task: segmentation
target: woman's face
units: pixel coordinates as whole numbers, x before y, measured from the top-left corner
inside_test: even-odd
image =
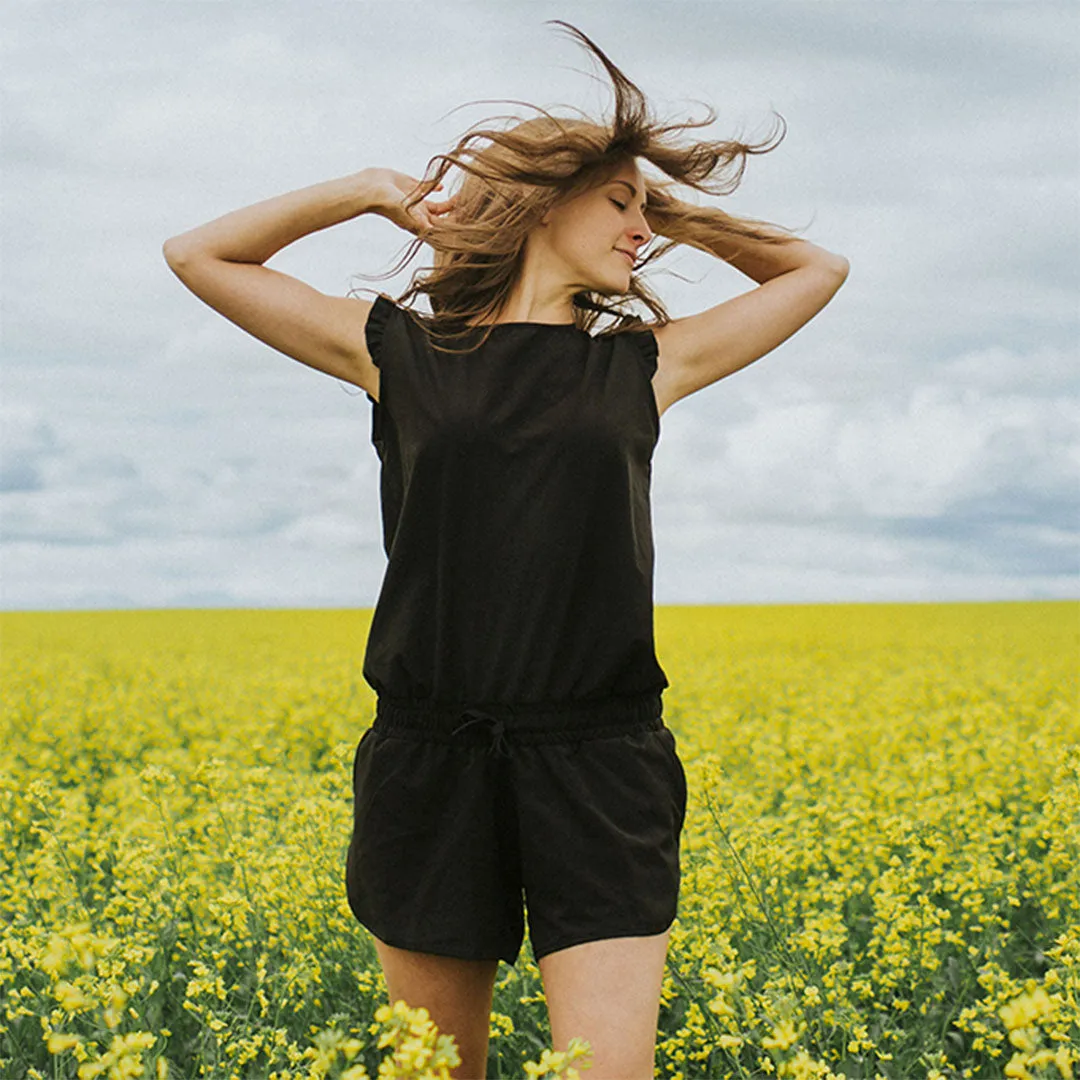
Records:
[[[627,292],[638,250],[653,236],[644,216],[645,193],[644,178],[636,161],[630,161],[603,183],[550,210],[530,238],[531,254],[537,256],[545,270],[567,277],[576,289],[588,289],[607,295]]]

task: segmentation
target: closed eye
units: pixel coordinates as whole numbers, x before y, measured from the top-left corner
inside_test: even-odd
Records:
[[[614,204],[622,210],[626,210],[626,204],[621,203],[614,199],[610,199]]]

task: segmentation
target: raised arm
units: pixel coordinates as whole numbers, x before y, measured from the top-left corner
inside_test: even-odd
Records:
[[[676,202],[668,204],[668,211],[649,218],[654,232],[717,255],[758,283],[758,287],[697,314],[677,319],[655,330],[659,352],[653,383],[660,414],[676,401],[752,363],[782,343],[824,308],[846,279],[850,265],[844,257],[759,222],[752,223],[759,233],[772,238],[757,240],[743,236],[724,239],[724,222],[732,220],[720,209],[695,207]]]
[[[378,371],[367,351],[364,330],[372,301],[326,295],[296,278],[261,265],[275,253],[301,237],[366,213],[378,213],[413,233],[421,234],[432,225],[432,215],[445,211],[447,204],[420,203],[407,210],[404,204],[421,184],[415,178],[389,169],[373,168],[283,194],[232,212],[164,241],[163,254],[170,268],[195,295],[244,330],[293,359],[364,389],[378,399]]]

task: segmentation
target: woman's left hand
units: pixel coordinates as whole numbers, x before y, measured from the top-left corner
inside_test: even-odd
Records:
[[[410,208],[408,212],[416,224],[416,228],[410,230],[422,238],[428,233],[439,223],[438,219],[452,212],[459,198],[455,195],[441,202],[436,202],[431,199],[426,199]],[[422,185],[418,183],[402,202],[408,202],[416,193]],[[443,185],[439,183],[433,190],[441,189]]]

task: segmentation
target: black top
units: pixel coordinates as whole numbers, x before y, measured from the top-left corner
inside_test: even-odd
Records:
[[[487,342],[463,355],[435,351],[427,330],[382,294],[369,312],[365,340],[380,374],[380,401],[373,402],[371,438],[380,458],[384,547],[389,560],[369,632],[363,676],[381,697],[451,704],[568,702],[660,691],[669,684],[653,650],[653,551],[649,491],[652,453],[660,433],[652,382],[659,349],[650,329],[593,336],[571,324],[497,323]]]

